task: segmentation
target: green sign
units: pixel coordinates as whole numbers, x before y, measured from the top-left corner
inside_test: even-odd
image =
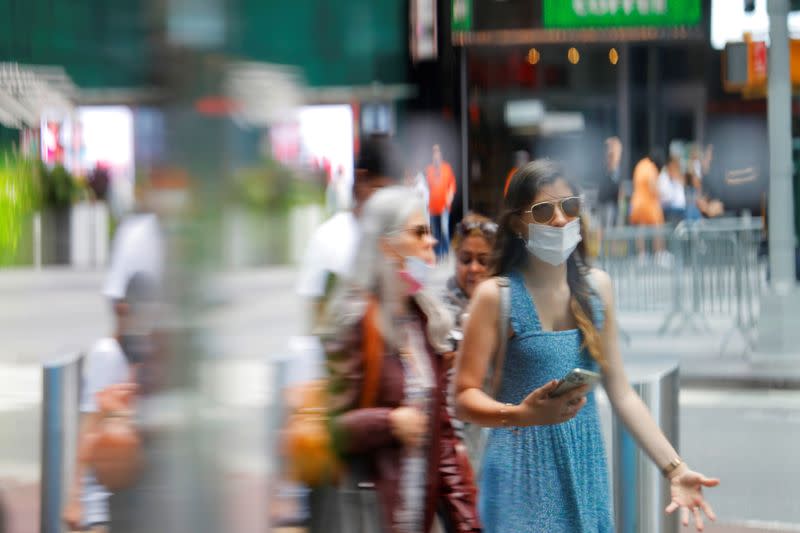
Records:
[[[544,0],[543,13],[543,22],[545,28],[601,28],[624,27],[663,27],[696,25],[700,23],[701,15],[701,0]]]
[[[453,31],[470,31],[472,28],[472,0],[452,0],[452,12],[451,25]]]

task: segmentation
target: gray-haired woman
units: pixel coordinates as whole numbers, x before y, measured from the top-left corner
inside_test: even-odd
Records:
[[[405,187],[390,187],[376,192],[365,206],[361,221],[361,242],[351,271],[352,277],[329,308],[333,328],[323,336],[330,376],[331,422],[335,448],[345,460],[363,462],[377,490],[385,530],[394,533],[416,533],[430,531],[437,509],[441,508],[446,521],[453,524],[458,531],[480,531],[473,487],[467,486],[456,458],[454,433],[446,407],[445,364],[442,354],[451,349],[448,337],[452,324],[448,312],[427,290],[427,276],[435,260],[432,237],[424,205],[413,190]],[[379,328],[384,347],[375,399],[371,407],[363,407],[359,402],[364,384],[365,365],[362,347],[365,314],[369,300],[377,303]]]

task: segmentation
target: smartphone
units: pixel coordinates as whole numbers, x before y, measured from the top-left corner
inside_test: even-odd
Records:
[[[567,373],[560,381],[558,387],[551,393],[551,397],[558,397],[582,385],[588,385],[592,387],[598,383],[601,379],[601,375],[599,373],[584,369],[576,368]]]

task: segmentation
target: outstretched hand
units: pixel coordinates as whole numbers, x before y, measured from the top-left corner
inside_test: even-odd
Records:
[[[712,522],[717,519],[711,507],[704,498],[702,492],[702,487],[714,487],[720,484],[719,479],[706,477],[687,468],[670,479],[672,502],[666,507],[666,513],[670,514],[679,508],[681,513],[681,521],[684,526],[688,526],[690,511],[693,515],[696,529],[700,532],[704,530],[703,512]]]

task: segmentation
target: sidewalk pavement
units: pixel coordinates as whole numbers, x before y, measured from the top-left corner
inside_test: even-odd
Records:
[[[5,350],[0,355],[0,363],[36,362],[43,357],[69,349],[85,349],[91,341],[110,332],[111,319],[107,303],[100,293],[105,273],[98,271],[81,271],[57,268],[42,270],[0,270],[0,293],[3,297],[0,307],[0,331],[4,332]],[[626,361],[664,359],[680,361],[682,385],[694,387],[757,388],[781,388],[800,389],[800,346],[796,363],[782,368],[770,368],[753,363],[744,350],[745,344],[739,334],[734,334],[722,353],[723,338],[731,331],[732,321],[708,317],[710,331],[702,333],[674,330],[659,336],[658,331],[667,316],[662,313],[635,313],[619,311],[620,347]],[[284,351],[288,345],[288,337],[302,330],[303,306],[294,292],[295,266],[225,273],[208,287],[208,304],[215,324],[234,330],[242,341],[239,349]],[[432,282],[436,290],[440,290],[455,268],[452,257],[436,268]],[[287,335],[264,335],[263,326],[280,321],[279,331]]]
[[[723,340],[732,330],[732,320],[708,319],[709,332],[678,331],[672,330],[661,336],[658,332],[666,317],[657,313],[631,313],[621,312],[618,316],[620,331],[620,347],[625,360],[642,359],[651,360],[655,358],[677,360],[680,364],[681,385],[691,387],[800,389],[800,346],[795,364],[781,367],[764,365],[753,361],[741,336],[736,332],[723,351]]]

